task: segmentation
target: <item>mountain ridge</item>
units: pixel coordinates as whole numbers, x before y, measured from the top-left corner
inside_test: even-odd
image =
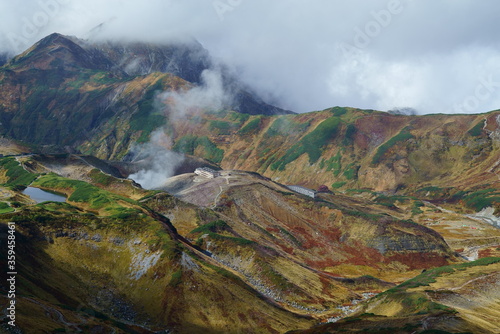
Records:
[[[0,145],[0,191],[0,228],[4,231],[9,221],[16,221],[20,248],[19,322],[28,334],[36,322],[44,332],[106,330],[119,333],[148,333],[159,331],[186,333],[320,331],[353,330],[393,331],[399,327],[408,332],[431,330],[479,331],[485,328],[484,319],[497,314],[498,296],[491,293],[500,283],[499,277],[488,274],[498,269],[500,196],[498,169],[500,158],[500,110],[474,115],[406,115],[338,106],[298,115],[265,104],[223,66],[219,67],[197,41],[159,45],[144,43],[90,42],[53,33],[0,68]],[[66,203],[36,203],[22,191],[28,186],[65,194]],[[220,176],[209,180],[191,172],[202,166],[219,170]],[[472,297],[468,283],[481,289],[474,300],[481,308],[465,307],[460,300]],[[146,188],[127,178],[142,173],[157,181]],[[321,190],[312,198],[292,191],[290,184]],[[485,317],[473,316],[480,309],[489,308]],[[230,100],[213,93],[232,95]],[[339,322],[317,327],[320,322]],[[176,176],[167,179],[166,169]]]
[[[100,171],[106,164],[79,156],[65,155],[28,155],[0,158],[0,178],[3,194],[9,191],[8,201],[14,210],[0,216],[1,228],[9,221],[15,221],[23,246],[19,254],[19,260],[28,265],[20,271],[20,306],[34,310],[31,314],[19,313],[20,324],[26,329],[35,315],[44,321],[38,323],[49,331],[65,326],[69,330],[102,327],[147,333],[166,328],[178,333],[253,331],[273,333],[308,328],[320,320],[345,317],[358,303],[380,313],[376,301],[388,296],[393,303],[400,302],[399,288],[393,286],[437,266],[435,273],[449,272],[439,267],[446,264],[459,268],[476,265],[460,258],[430,226],[399,218],[407,201],[417,203],[418,199],[400,198],[390,206],[384,206],[371,199],[330,193],[320,194],[316,200],[287,191],[284,187],[254,173],[226,170],[220,178],[192,180],[177,190],[188,197],[175,198],[167,193],[142,189],[130,180],[113,177]],[[407,312],[375,322],[365,315],[359,321],[347,322],[351,328],[382,327],[388,324],[407,322],[412,324],[425,316],[446,319],[452,310],[440,314],[444,307],[436,301],[424,302],[412,301],[412,306],[425,313],[417,316]],[[47,202],[35,205],[20,192],[20,185],[29,185],[66,194],[68,203]],[[437,213],[432,205],[424,204],[419,222]],[[29,266],[41,266],[48,275],[34,276],[29,272]],[[220,180],[226,185],[218,195],[198,187],[218,187]],[[498,259],[484,259],[478,264],[492,270]],[[210,195],[214,205],[211,209],[197,200]],[[461,321],[462,329],[477,328],[474,320]],[[198,186],[190,192],[199,194],[197,199],[187,192],[193,185]],[[156,304],[146,303],[145,294],[154,299]],[[52,318],[43,318],[43,312],[57,315]],[[441,219],[457,220],[442,213]],[[200,178],[191,174],[183,174],[184,178]],[[246,306],[234,308],[243,299]],[[476,233],[491,235],[487,229]],[[258,311],[257,318],[247,307]],[[365,299],[379,294],[375,301]],[[456,308],[451,299],[444,302]],[[133,324],[143,323],[141,331]],[[450,328],[434,324],[431,328]],[[85,288],[98,293],[86,294]],[[75,284],[83,289],[69,289]],[[411,286],[412,279],[403,286]]]
[[[249,88],[242,83],[225,67],[214,62],[205,48],[196,40],[172,42],[164,44],[158,44],[138,42],[110,42],[83,40],[74,37],[64,36],[55,32],[39,41],[20,55],[14,57],[9,61],[14,66],[33,52],[43,59],[55,52],[55,59],[59,59],[63,66],[70,65],[75,68],[81,67],[93,70],[109,71],[132,77],[149,75],[156,72],[172,74],[194,84],[200,84],[202,71],[209,69],[215,69],[221,73],[225,90],[233,91],[236,98],[234,108],[244,113],[256,113],[255,109],[264,114],[281,114],[290,112],[265,103],[253,93],[249,92]],[[36,58],[29,57],[33,63],[29,66],[45,65],[43,60],[39,65]],[[66,50],[65,54],[56,55],[59,48]],[[61,64],[53,64],[59,68]]]

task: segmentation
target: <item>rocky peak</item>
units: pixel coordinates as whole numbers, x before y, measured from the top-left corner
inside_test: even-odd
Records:
[[[195,84],[200,84],[202,72],[209,69],[220,72],[224,89],[234,97],[232,103],[224,107],[248,114],[263,114],[270,115],[292,113],[268,104],[263,101],[245,85],[241,81],[236,74],[230,72],[222,65],[213,62],[208,52],[200,43],[193,39],[187,39],[158,44],[142,42],[110,41],[100,42],[84,40],[55,33],[44,38],[20,55],[13,58],[9,64],[11,69],[23,70],[34,69],[52,71],[57,71],[56,77],[67,77],[84,69],[88,70],[108,72],[111,76],[117,75],[132,80],[135,76],[149,75],[155,72],[169,73]],[[3,60],[0,56],[0,66]]]
[[[57,33],[53,33],[39,41],[26,51],[20,55],[13,58],[11,64],[15,66],[40,69],[45,70],[55,69],[74,70],[78,70],[83,68],[97,70],[108,70],[113,67],[111,62],[100,54],[88,52],[70,38]]]

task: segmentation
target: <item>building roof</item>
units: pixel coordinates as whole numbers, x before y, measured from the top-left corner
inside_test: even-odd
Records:
[[[296,185],[291,185],[287,187],[291,188],[292,187],[297,188],[302,190],[311,192],[316,193],[316,191],[302,186]]]
[[[217,171],[208,167],[200,167],[195,170],[197,171],[203,171],[211,173],[217,173],[220,171]]]

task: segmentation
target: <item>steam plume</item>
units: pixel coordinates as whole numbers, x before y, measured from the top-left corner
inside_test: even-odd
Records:
[[[220,71],[214,70],[204,70],[201,75],[201,84],[185,91],[179,92],[174,92],[170,91],[159,94],[157,98],[157,102],[166,100],[168,104],[168,116],[170,119],[174,118],[191,117],[196,114],[209,110],[218,110],[230,104],[232,100],[231,94],[226,91],[224,87]],[[176,168],[180,166],[184,159],[184,155],[168,150],[172,145],[170,137],[166,135],[164,130],[161,128],[152,133],[150,143],[136,145],[132,148],[130,153],[136,158],[133,160],[146,166],[138,172],[128,176],[146,189],[155,189],[160,187],[164,184],[166,180],[174,175]],[[161,103],[155,103],[155,107],[159,107]]]
[[[143,188],[150,189],[155,189],[161,186],[169,178],[174,176],[175,170],[184,161],[184,156],[178,153],[171,151],[166,148],[170,142],[170,138],[164,133],[163,129],[158,129],[152,133],[150,142],[145,144],[140,144],[133,147],[131,153],[136,157],[133,161],[141,163],[147,166],[138,172],[130,175],[129,178],[140,184]]]

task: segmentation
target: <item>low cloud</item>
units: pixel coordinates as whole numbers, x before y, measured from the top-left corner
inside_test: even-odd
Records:
[[[168,91],[163,93],[158,96],[159,99],[165,101],[168,105],[168,118],[179,118],[191,116],[194,114],[209,110],[218,110],[230,105],[233,99],[228,90],[224,86],[221,71],[213,69],[209,69],[202,71],[200,84],[184,91]]]
[[[500,81],[500,45],[496,28],[500,10],[500,3],[495,0],[442,0],[428,1],[394,0],[317,0],[313,1],[291,0],[213,0],[153,0],[146,2],[135,0],[84,1],[58,0],[26,0],[22,2],[0,0],[0,45],[2,51],[19,52],[48,34],[55,32],[86,38],[122,39],[162,42],[192,36],[199,40],[212,55],[235,70],[239,78],[267,100],[277,104],[281,107],[299,112],[318,110],[337,105],[386,110],[405,107],[415,108],[420,113],[443,112],[483,112],[500,107],[499,93],[475,95],[476,88],[485,80]],[[341,50],[346,44],[354,47],[357,55],[347,55]],[[92,29],[105,22],[99,29]]]
[[[417,110],[419,114],[438,113],[476,113],[489,111],[500,108],[500,52],[490,48],[482,47],[477,47],[473,50],[466,48],[456,50],[445,56],[433,54],[419,57],[396,60],[385,59],[379,56],[364,53],[344,63],[343,67],[334,67],[330,75],[329,87],[336,100],[346,103],[356,98],[360,106],[381,110],[409,107]],[[485,86],[479,97],[474,98],[479,87],[483,82]]]

